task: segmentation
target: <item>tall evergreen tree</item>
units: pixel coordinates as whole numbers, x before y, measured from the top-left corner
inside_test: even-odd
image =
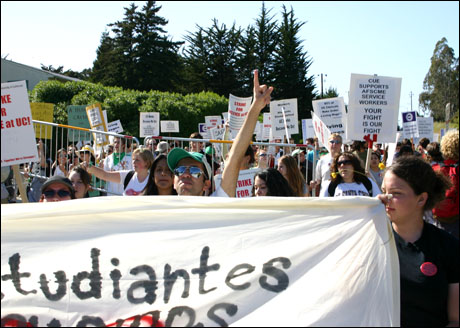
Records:
[[[300,29],[305,23],[299,23],[294,17],[294,13],[293,8],[288,12],[283,4],[282,22],[278,30],[279,40],[275,53],[274,70],[274,75],[276,79],[273,84],[275,88],[273,94],[276,99],[281,99],[298,98],[298,111],[299,119],[307,118],[311,117],[310,111],[312,110],[312,99],[317,95],[314,91],[315,86],[312,77],[307,77],[308,69],[312,62],[307,57],[307,52],[303,50],[301,43],[297,36]]]
[[[431,65],[423,83],[424,92],[419,95],[419,107],[427,114],[431,113],[434,119],[440,121],[445,119],[445,108],[447,103],[453,104],[454,110],[457,110],[459,105],[459,75],[458,58],[455,59],[454,50],[448,46],[446,38],[443,38],[437,42],[431,60]]]
[[[257,43],[255,27],[248,26],[244,34],[243,33],[238,46],[239,50],[238,59],[236,65],[237,77],[241,87],[241,94],[236,95],[243,97],[252,95],[252,71],[258,67],[259,63],[258,58],[256,54]]]

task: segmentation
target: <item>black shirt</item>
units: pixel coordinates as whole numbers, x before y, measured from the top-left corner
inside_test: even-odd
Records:
[[[407,243],[394,231],[395,240],[399,257],[401,298],[401,326],[446,326],[448,322],[447,308],[448,290],[448,284],[459,283],[459,240],[450,234],[424,221],[424,225],[421,237],[414,243]]]

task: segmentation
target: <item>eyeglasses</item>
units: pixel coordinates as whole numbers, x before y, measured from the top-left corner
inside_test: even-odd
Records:
[[[59,190],[50,189],[44,191],[43,194],[46,197],[44,198],[49,198],[53,197],[57,194],[60,198],[67,197],[71,195],[70,191],[61,189]]]
[[[179,177],[181,176],[188,170],[190,175],[195,178],[199,178],[200,176],[204,174],[204,173],[200,168],[193,166],[180,166],[174,169],[174,174]]]
[[[339,161],[337,162],[337,166],[346,165],[350,164],[351,166],[352,162],[351,160],[342,160],[344,161]]]
[[[268,155],[265,153],[261,154],[259,154],[259,157],[265,157]]]
[[[334,144],[341,144],[341,142],[337,140],[329,140],[329,143]]]

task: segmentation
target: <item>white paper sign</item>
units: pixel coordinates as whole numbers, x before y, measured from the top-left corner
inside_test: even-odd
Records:
[[[263,113],[263,129],[262,140],[268,140],[270,139],[271,131],[271,125],[272,127],[271,120],[271,113]]]
[[[112,132],[120,134],[121,133],[124,131],[120,120],[118,120],[108,123],[108,132]]]
[[[377,135],[377,142],[381,143],[394,142],[397,130],[400,97],[401,85],[401,78],[366,75],[351,74],[349,99],[347,119],[347,140],[365,140],[364,136],[370,136],[372,140],[373,134]]]
[[[318,100],[314,100],[312,103],[314,111],[318,116],[327,126],[331,133],[339,133],[344,139],[346,132],[346,117],[345,106],[344,102],[343,97],[338,97],[332,98]]]
[[[92,130],[102,131],[103,132],[107,132],[107,128],[106,121],[103,114],[101,104],[92,104],[94,105],[87,106],[86,109],[87,116]],[[96,145],[99,146],[105,145],[109,143],[108,135],[97,133],[93,133],[94,140]]]
[[[228,122],[229,118],[229,116],[228,112],[223,112],[222,115],[224,122],[222,123]]]
[[[434,138],[434,128],[433,117],[417,117],[418,129],[419,135],[419,139],[423,138],[427,138],[431,141],[429,142],[436,141]]]
[[[1,83],[1,98],[2,102],[1,111],[1,166],[7,166],[30,162],[35,162],[39,160],[38,155],[37,146],[34,129],[32,123],[32,116],[25,81],[16,81],[18,82]]]
[[[224,139],[225,129],[226,131],[225,126],[221,125],[212,128],[207,131],[211,134],[211,139],[216,140],[222,140]],[[222,158],[223,150],[223,144],[221,143],[213,143],[212,145],[216,151],[216,156],[217,154],[218,158]]]
[[[414,111],[410,111],[412,112],[406,112],[402,113],[403,129],[403,134],[404,138],[418,138],[419,136],[417,118],[416,112]]]
[[[400,326],[399,263],[392,230],[383,205],[379,200],[368,197],[311,198],[299,197],[250,197],[246,198],[157,196],[127,197],[108,196],[50,203],[2,204],[1,255],[2,323],[11,319],[34,323],[37,327],[56,326],[129,326],[136,318],[145,327],[158,320],[162,326],[190,326],[289,327],[298,326],[361,327]]]
[[[204,123],[199,123],[198,126],[198,130],[201,135],[204,139],[210,139],[210,136],[207,130],[206,124]]]
[[[314,112],[311,112],[312,116],[313,126],[315,134],[318,139],[320,146],[325,147],[326,147],[330,153],[330,150],[329,138],[331,134],[331,133],[327,127],[319,118]]]
[[[221,116],[205,116],[205,122],[207,130],[208,130],[219,125],[221,125],[222,121],[222,120]]]
[[[162,133],[169,132],[178,133],[179,131],[179,121],[160,121],[161,127],[161,131]]]
[[[229,119],[229,124],[233,138],[235,138],[238,132],[242,126],[248,113],[248,111],[251,105],[252,97],[248,97],[244,98],[235,96],[229,93],[229,103],[228,107]]]
[[[140,112],[140,137],[155,136],[159,136],[160,132],[160,113],[158,112]]]
[[[274,138],[283,138],[286,134],[285,123],[282,112],[283,108],[285,113],[286,121],[287,128],[290,136],[299,132],[298,123],[297,98],[289,99],[274,101],[270,101],[270,108],[272,128],[272,134]]]
[[[240,170],[239,173],[235,197],[238,198],[252,197],[253,195],[254,175],[260,171],[260,169],[249,169],[245,170]],[[220,186],[222,175],[218,173],[214,178],[216,185],[216,190]]]
[[[303,139],[303,143],[306,144],[308,138],[314,138],[315,136],[315,132],[312,119],[303,119],[301,120],[302,126],[302,131]]]

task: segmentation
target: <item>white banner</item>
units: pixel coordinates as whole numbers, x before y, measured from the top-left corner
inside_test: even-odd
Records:
[[[284,107],[284,110],[286,119],[286,123],[289,134],[289,136],[299,133],[298,125],[298,121],[297,98],[288,99],[270,102],[270,109],[272,128],[272,136],[276,138],[280,137],[282,138],[286,135],[285,122],[282,111]]]
[[[179,121],[160,121],[161,129],[161,133],[168,132],[178,133],[179,131]]]
[[[311,112],[314,131],[317,138],[318,138],[319,144],[321,146],[323,146],[327,148],[330,153],[330,149],[329,138],[331,134],[331,133],[324,122],[322,122],[320,118],[313,112]]]
[[[160,113],[158,112],[140,112],[140,137],[155,136],[159,136],[160,132]]]
[[[372,137],[376,134],[378,143],[394,142],[397,130],[401,85],[402,78],[397,78],[380,76],[351,74],[348,110],[347,119],[347,140],[364,140],[365,135]]]
[[[330,98],[326,99],[316,100],[312,102],[314,112],[318,115],[318,116],[326,125],[331,132],[332,133],[339,133],[345,140],[346,126],[346,117],[345,106],[344,102],[343,97],[338,97],[334,98]]]
[[[292,198],[274,197],[238,199],[230,198],[161,196],[124,197],[109,196],[50,203],[2,204],[1,237],[1,289],[2,293],[1,308],[2,323],[12,319],[33,323],[37,326],[55,325],[66,326],[115,326],[116,321],[138,317],[143,322],[159,321],[166,326],[293,326],[399,326],[400,306],[398,257],[391,228],[380,200],[364,197],[322,198]]]
[[[1,83],[1,99],[2,103],[1,108],[1,166],[7,166],[30,162],[35,162],[39,160],[38,155],[37,146],[34,129],[32,123],[32,116],[25,81],[19,81],[8,83]]]
[[[229,120],[229,124],[233,138],[235,138],[239,130],[242,126],[248,113],[248,111],[251,105],[252,97],[247,97],[243,98],[241,97],[237,97],[229,93],[229,102],[228,106]]]

